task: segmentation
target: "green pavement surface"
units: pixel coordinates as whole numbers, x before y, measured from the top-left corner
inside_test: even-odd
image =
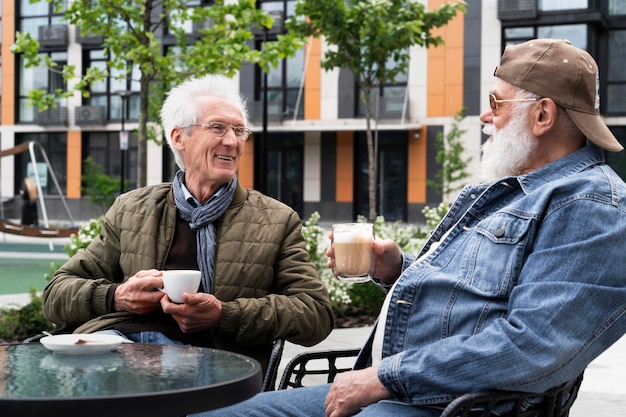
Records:
[[[0,295],[28,293],[32,287],[41,292],[47,283],[45,275],[49,273],[51,263],[62,263],[68,257],[61,242],[53,242],[51,248],[48,240],[44,240],[40,243],[4,242],[0,242]]]
[[[44,275],[50,272],[50,263],[55,262],[62,262],[61,260],[39,259],[5,258],[0,258],[0,294],[16,294],[29,292],[30,288],[33,287],[38,291],[42,291],[47,283],[47,281]]]
[[[55,254],[66,254],[66,251],[64,249],[64,244],[58,243],[52,243],[52,251],[48,243],[35,244],[29,243],[7,242],[0,242],[0,252],[34,253]]]

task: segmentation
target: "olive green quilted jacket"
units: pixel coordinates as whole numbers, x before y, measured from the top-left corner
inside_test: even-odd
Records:
[[[296,212],[286,205],[253,190],[246,190],[238,184],[232,203],[220,220],[217,227],[218,239],[213,293],[222,302],[223,312],[219,329],[213,329],[215,347],[246,354],[255,358],[265,366],[273,339],[282,338],[309,347],[325,339],[333,327],[333,316],[327,291],[310,260],[301,232],[301,222]],[[138,189],[121,195],[105,215],[101,234],[85,249],[78,252],[55,273],[43,293],[44,314],[50,321],[77,328],[76,332],[89,332],[109,328],[116,324],[134,320],[131,313],[107,311],[107,292],[113,283],[122,283],[140,270],[163,269],[173,237],[176,221],[176,212],[171,183]]]

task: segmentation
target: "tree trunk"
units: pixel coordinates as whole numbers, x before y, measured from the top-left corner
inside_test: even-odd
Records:
[[[148,136],[147,132],[149,108],[149,104],[148,100],[149,96],[149,82],[147,77],[143,73],[140,83],[140,106],[138,118],[138,141],[137,164],[137,188],[147,185],[147,146]]]
[[[371,123],[371,87],[363,87],[365,110],[367,146],[368,148],[368,157],[369,179],[368,183],[369,187],[369,221],[373,223],[376,219],[377,195],[377,173],[376,148],[372,132]]]

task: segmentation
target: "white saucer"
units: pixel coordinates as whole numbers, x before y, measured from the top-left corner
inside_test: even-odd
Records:
[[[115,350],[125,339],[121,336],[108,334],[59,334],[61,335],[47,336],[40,339],[41,344],[47,349],[57,353],[72,355],[97,354],[108,352]],[[85,343],[76,343],[79,339],[85,341]]]

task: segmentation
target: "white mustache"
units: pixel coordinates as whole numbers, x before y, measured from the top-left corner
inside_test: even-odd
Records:
[[[482,131],[485,134],[489,136],[492,136],[495,132],[496,129],[495,129],[494,125],[490,124],[487,124],[483,126]]]

